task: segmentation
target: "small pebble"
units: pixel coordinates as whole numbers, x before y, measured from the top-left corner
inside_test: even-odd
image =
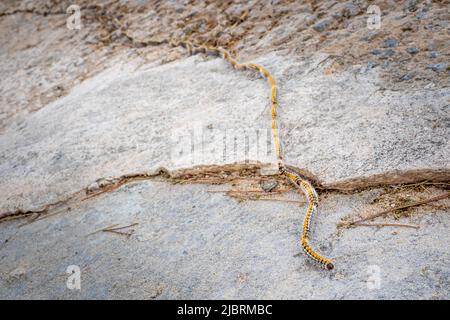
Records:
[[[338,12],[334,13],[333,13],[332,17],[337,20],[340,20],[342,17],[342,13]]]
[[[392,49],[386,49],[383,53],[381,57],[381,58],[385,59],[389,57],[392,57],[395,53],[396,52]]]
[[[379,49],[375,49],[371,51],[371,54],[376,55],[377,55],[381,54],[381,50]]]
[[[270,192],[275,188],[278,186],[278,181],[274,180],[268,180],[270,181],[265,181],[261,183],[261,188],[266,192]]]
[[[344,17],[349,18],[358,15],[362,11],[360,7],[359,6],[352,3],[347,3],[342,11]]]
[[[419,49],[415,47],[410,47],[405,50],[410,54],[417,54],[419,51]]]
[[[20,266],[10,272],[9,276],[17,279],[22,277],[26,274],[27,270],[25,266]]]
[[[390,47],[388,48],[397,47],[399,45],[399,41],[395,39],[386,39],[384,42],[384,47]]]
[[[430,52],[429,57],[431,58],[435,58],[439,56],[439,53],[435,51],[431,51],[433,52]]]
[[[361,38],[361,40],[369,42],[375,39],[379,34],[379,33],[375,31],[372,31],[370,32],[365,36]]]
[[[369,61],[366,66],[364,70],[364,72],[366,72],[371,69],[377,66],[378,66],[378,64],[371,61]]]
[[[447,64],[445,63],[436,63],[438,64],[433,64],[428,66],[429,69],[431,69],[436,72],[442,72],[446,70],[447,68]]]
[[[413,77],[410,73],[408,73],[404,75],[400,78],[402,81],[408,81],[412,79]]]
[[[411,12],[413,12],[417,10],[417,0],[412,0],[408,1],[405,7],[405,9]]]
[[[418,20],[422,20],[422,19],[426,18],[426,13],[424,12],[419,12],[421,13],[416,14],[415,18]]]
[[[313,26],[313,29],[318,32],[322,32],[327,29],[330,23],[328,20],[322,20],[322,21],[318,23]]]

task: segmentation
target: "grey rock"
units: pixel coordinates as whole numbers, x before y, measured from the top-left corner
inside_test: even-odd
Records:
[[[375,55],[379,55],[383,52],[379,49],[373,49],[371,52],[371,54]]]
[[[343,16],[344,15],[340,12],[336,12],[332,14],[332,17],[337,20],[341,20]]]
[[[407,73],[400,78],[402,81],[408,81],[412,79],[413,77],[413,75],[411,73]]]
[[[378,67],[378,63],[370,61],[369,61],[363,70],[365,72],[366,72],[376,67],[377,65]]]
[[[370,42],[375,39],[375,38],[379,36],[379,32],[375,31],[369,31],[371,32],[367,32],[369,33],[360,39],[364,41]]]
[[[391,57],[395,55],[395,53],[396,53],[394,49],[392,49],[388,48],[390,49],[386,49],[382,52],[384,53],[379,57],[382,59],[386,59]]]
[[[313,24],[316,20],[318,18],[314,15],[307,15],[303,18],[303,23],[304,21],[305,25],[309,26]]]
[[[270,181],[265,181],[261,183],[261,188],[266,192],[270,192],[278,186],[278,181],[276,180],[268,180]]]
[[[424,11],[417,13],[415,16],[416,19],[418,20],[422,20],[426,18],[426,12],[422,12]]]
[[[322,32],[326,30],[330,25],[330,21],[326,19],[316,23],[313,27],[313,29],[318,32]]]
[[[433,52],[430,52],[429,57],[431,58],[435,58],[439,56],[439,53],[435,51],[431,51]]]
[[[411,0],[407,1],[407,2],[405,6],[405,10],[412,12],[415,12],[417,9],[417,0]]]
[[[447,70],[448,68],[448,64],[446,63],[436,63],[438,64],[433,64],[428,66],[428,68],[436,72],[443,72]]]
[[[415,47],[409,47],[405,50],[410,54],[417,54],[419,51],[419,49]]]
[[[395,39],[386,39],[385,41],[384,39],[383,46],[386,47],[390,48],[397,47],[399,45],[399,41]]]
[[[353,3],[346,3],[343,9],[342,8],[342,13],[344,17],[349,18],[353,17],[361,13],[362,12],[361,8],[357,5]]]

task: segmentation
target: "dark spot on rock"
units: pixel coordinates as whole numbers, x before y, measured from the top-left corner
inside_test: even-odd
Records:
[[[412,23],[408,22],[406,23],[405,24],[401,26],[401,30],[404,31],[412,31],[416,28],[415,27]]]

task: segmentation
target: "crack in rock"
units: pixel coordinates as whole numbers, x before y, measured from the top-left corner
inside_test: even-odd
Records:
[[[237,178],[250,177],[264,177],[268,175],[261,175],[261,165],[245,165],[235,164],[222,166],[200,166],[178,170],[172,172],[162,167],[154,173],[145,172],[125,174],[119,177],[108,177],[100,178],[79,191],[66,196],[62,199],[45,205],[41,208],[32,210],[20,209],[10,212],[0,213],[0,221],[17,218],[22,218],[32,216],[33,221],[41,216],[68,211],[82,202],[108,192],[112,192],[125,185],[130,183],[160,178],[164,181],[171,183],[196,183],[225,184]],[[323,185],[319,180],[306,170],[288,166],[292,170],[297,172],[314,183],[319,190],[326,191],[334,191],[350,193],[366,189],[399,184],[414,183],[425,181],[431,183],[450,182],[450,170],[430,170],[400,171],[366,177],[362,177],[335,184]],[[284,179],[276,174],[270,177],[278,176],[282,180]]]

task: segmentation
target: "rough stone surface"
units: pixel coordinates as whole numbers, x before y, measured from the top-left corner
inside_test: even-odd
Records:
[[[260,1],[166,2],[136,1],[79,1],[83,27],[78,31],[66,28],[67,8],[72,1],[1,1],[0,5],[0,262],[0,298],[356,298],[449,298],[448,237],[448,200],[387,216],[386,220],[420,224],[420,229],[402,228],[336,229],[336,223],[366,211],[371,213],[425,199],[441,192],[428,184],[446,188],[450,179],[450,123],[449,17],[448,1],[379,2],[382,15],[380,30],[367,27],[369,1]],[[333,274],[319,270],[299,253],[297,238],[302,216],[293,203],[268,202],[255,192],[253,199],[261,202],[240,202],[209,191],[210,186],[167,184],[167,175],[177,176],[180,182],[205,181],[214,184],[232,180],[231,188],[244,187],[248,181],[259,182],[249,186],[260,191],[267,181],[277,181],[275,191],[287,185],[273,173],[275,160],[270,132],[269,86],[257,73],[236,71],[220,58],[187,55],[187,50],[166,45],[142,44],[138,40],[164,40],[169,36],[228,48],[241,60],[263,64],[277,80],[279,130],[285,160],[320,187],[322,212],[315,220],[314,241],[321,251],[335,258],[338,268]],[[79,292],[67,291],[65,270],[70,263],[82,267],[84,288]],[[129,239],[109,232],[89,233],[112,224],[138,222],[135,233]],[[367,287],[369,266],[381,267],[381,289],[371,290]],[[12,214],[46,218],[21,226],[27,220],[3,221]],[[354,192],[348,195],[328,193],[331,188]],[[421,185],[396,187],[391,184],[425,182]],[[358,188],[384,187],[357,193]],[[243,194],[227,193],[241,201]]]
[[[449,299],[450,287],[448,262],[450,237],[448,231],[450,216],[440,209],[419,210],[409,218],[403,218],[398,222],[419,224],[421,229],[391,228],[357,228],[338,231],[335,224],[348,215],[353,216],[364,204],[380,197],[382,190],[374,190],[349,196],[341,195],[321,196],[321,212],[315,217],[312,229],[313,244],[323,253],[335,260],[336,268],[331,272],[321,269],[306,258],[297,243],[304,205],[262,201],[237,202],[221,194],[206,192],[214,187],[198,185],[172,185],[160,182],[141,182],[123,187],[119,191],[84,202],[69,212],[57,214],[18,228],[20,221],[5,222],[1,225],[0,242],[0,298],[103,299],[132,298],[161,299],[234,299]],[[70,290],[65,286],[69,275],[65,272],[71,264],[81,268],[81,290]],[[134,234],[130,238],[107,232],[95,232],[115,224],[125,226],[136,222]]]
[[[97,179],[141,172],[156,173],[161,167],[170,171],[197,166],[222,165],[245,162],[276,163],[272,147],[266,148],[268,152],[258,152],[256,146],[267,146],[266,137],[270,132],[270,114],[267,83],[252,73],[237,72],[219,58],[207,59],[198,55],[160,66],[147,66],[136,71],[128,65],[114,67],[86,81],[69,94],[28,117],[0,137],[2,183],[0,187],[1,211],[31,210],[56,201],[62,196],[81,190]],[[369,177],[374,177],[374,184],[448,179],[449,139],[450,132],[448,100],[450,88],[424,89],[406,93],[381,89],[376,67],[365,72],[356,67],[334,73],[339,66],[334,59],[324,55],[309,61],[297,61],[273,54],[254,60],[268,68],[278,80],[280,133],[286,163],[309,172],[325,185],[349,187],[344,184],[350,180],[360,188]],[[249,153],[245,154],[245,136],[249,138]],[[263,132],[258,141],[257,131]]]
[[[448,29],[449,14],[447,1],[439,2],[424,1],[418,4],[414,13],[406,13],[403,2],[384,1],[377,4],[382,12],[381,28],[374,30],[367,28],[369,2],[329,1],[277,1],[269,3],[265,1],[237,2],[213,2],[206,6],[202,0],[186,4],[170,0],[156,5],[150,1],[108,1],[107,5],[101,1],[79,0],[77,4],[81,7],[82,27],[79,31],[66,29],[67,9],[73,2],[66,0],[61,1],[29,0],[19,1],[9,0],[0,2],[0,38],[3,44],[0,49],[0,94],[0,131],[19,121],[28,114],[69,93],[72,88],[118,61],[136,60],[142,62],[154,61],[167,62],[179,58],[182,51],[156,48],[152,46],[137,49],[132,47],[114,22],[113,16],[117,14],[128,27],[128,32],[139,39],[159,39],[172,35],[180,38],[189,36],[192,40],[233,48],[242,56],[248,59],[275,51],[286,50],[301,60],[317,52],[326,52],[340,57],[344,64],[366,64],[371,51],[384,45],[385,40],[401,40],[395,51],[400,52],[413,45],[421,51],[412,57],[391,56],[389,65],[379,70],[383,80],[392,90],[405,89],[405,84],[397,80],[399,75],[415,69],[418,75],[413,84],[422,87],[432,82],[437,86],[449,86],[449,72],[434,73],[427,65],[447,62],[450,53]],[[329,22],[326,32],[315,32],[314,26],[324,20]],[[429,61],[429,56],[435,54],[433,63]],[[420,20],[416,21],[415,17],[420,15]]]

